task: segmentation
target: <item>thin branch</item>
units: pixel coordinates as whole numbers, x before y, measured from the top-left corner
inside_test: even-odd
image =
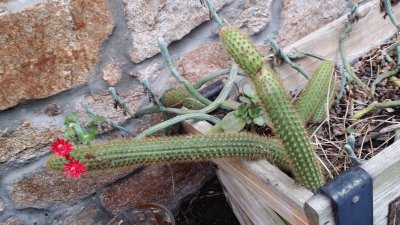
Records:
[[[351,159],[354,164],[360,165],[364,163],[366,161],[357,158],[357,157],[354,152],[353,148],[348,144],[345,144],[344,147],[344,149]]]
[[[231,91],[234,84],[235,78],[237,74],[237,66],[234,64],[231,69],[228,80],[227,81],[223,89],[219,95],[216,100],[209,105],[202,109],[198,110],[187,110],[181,109],[171,108],[160,106],[151,106],[139,111],[135,113],[135,117],[139,117],[144,115],[146,114],[162,112],[172,113],[180,115],[184,114],[197,113],[209,113],[213,111],[219,107],[224,103],[228,96]]]
[[[150,82],[147,78],[143,78],[145,79],[140,79],[140,81],[145,87],[149,95],[150,99],[150,101],[155,103],[156,105],[161,106],[162,104],[159,99],[160,98],[156,97],[154,90]]]
[[[132,118],[133,114],[130,110],[126,105],[124,102],[116,92],[114,88],[113,87],[109,87],[108,89],[113,98],[114,98],[123,109],[126,113],[127,112]]]
[[[339,104],[344,92],[345,84],[346,86],[347,78],[348,74],[347,73],[344,69],[342,64],[337,64],[338,67],[341,73],[341,81],[338,93],[336,99],[336,104]]]
[[[131,132],[125,128],[109,120],[105,119],[105,123],[109,124],[110,125],[115,128],[127,133],[130,135],[134,136],[132,132]],[[81,104],[82,108],[90,115],[95,116],[102,116],[98,114],[91,109],[86,105],[82,103]]]
[[[351,118],[354,119],[359,119],[370,112],[376,109],[381,108],[391,108],[400,107],[400,100],[396,100],[394,101],[390,101],[378,103],[376,102],[372,103],[365,108],[361,110],[354,114]]]
[[[210,0],[206,0],[206,3],[209,10],[212,16],[218,24],[220,28],[224,26],[225,24],[218,15]]]
[[[267,42],[269,42],[271,46],[284,61],[289,64],[292,68],[296,70],[300,73],[307,79],[309,79],[310,76],[309,75],[306,71],[297,64],[292,62],[290,58],[288,56],[280,47],[277,42],[273,39],[267,39]]]
[[[213,116],[207,114],[201,113],[192,113],[194,114],[190,114],[180,115],[153,126],[147,129],[135,137],[135,139],[140,139],[144,137],[152,134],[160,130],[173,125],[182,121],[187,120],[193,119],[194,120],[206,120],[211,122],[215,124],[221,121],[217,118]]]
[[[301,52],[299,53],[295,53],[293,54],[289,53],[285,54],[290,58],[288,59],[294,60],[301,59],[307,56],[318,59],[319,60],[326,60],[328,59],[324,57],[314,53],[306,52]]]
[[[373,82],[371,85],[370,90],[371,94],[374,94],[376,89],[376,85],[380,83],[383,80],[392,76],[397,75],[400,70],[400,66],[399,66],[394,69],[394,70],[386,72],[382,74],[377,76],[377,77]]]
[[[346,39],[348,38],[350,33],[352,29],[352,24],[356,22],[358,18],[357,8],[358,10],[358,4],[353,4],[353,7],[351,13],[349,14],[347,23],[345,24],[345,28],[339,40],[339,51],[342,61],[344,68],[349,76],[353,80],[359,85],[363,88],[366,89],[368,88],[366,84],[361,81],[359,77],[355,74],[351,68],[350,64],[347,59],[346,54],[345,48],[344,44]]]
[[[383,0],[384,5],[386,12],[394,26],[400,31],[400,25],[394,13],[390,0]]]
[[[172,59],[169,53],[165,42],[163,38],[159,37],[158,40],[158,44],[161,51],[161,53],[166,61],[169,69],[171,73],[179,82],[183,83],[183,84],[189,93],[191,93],[193,97],[202,103],[207,106],[211,104],[212,102],[206,98],[201,95],[193,86],[191,83],[180,75],[174,66],[172,62]],[[230,110],[234,109],[233,108],[226,104],[222,104],[222,108]]]

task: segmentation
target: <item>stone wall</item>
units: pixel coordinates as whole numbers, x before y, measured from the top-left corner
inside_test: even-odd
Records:
[[[0,224],[105,224],[116,214],[142,203],[157,202],[174,211],[182,199],[195,192],[214,175],[214,167],[209,163],[158,165],[141,168],[136,167],[90,173],[78,180],[67,180],[58,172],[49,171],[43,166],[49,154],[49,144],[60,134],[65,114],[78,111],[84,121],[88,119],[80,105],[81,101],[108,119],[123,125],[136,134],[160,120],[159,116],[147,116],[133,121],[119,109],[114,108],[113,99],[107,92],[107,87],[114,86],[131,110],[135,111],[149,103],[148,97],[138,79],[146,78],[151,81],[156,91],[160,90],[169,79],[169,74],[157,47],[156,38],[162,36],[169,45],[170,51],[180,72],[192,82],[208,72],[227,67],[229,58],[218,42],[217,27],[210,19],[208,11],[200,0],[179,1],[175,0],[26,0],[0,0]],[[345,0],[293,0],[289,1],[275,0],[213,0],[221,16],[231,24],[240,27],[255,38],[260,45],[277,30],[280,35],[280,42],[283,46],[288,45],[336,18],[348,8]],[[111,131],[101,135],[100,139],[128,137],[120,131]]]

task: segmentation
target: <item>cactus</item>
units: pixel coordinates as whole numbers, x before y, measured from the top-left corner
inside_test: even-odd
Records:
[[[167,90],[163,97],[163,102],[166,107],[176,107],[183,106],[190,109],[197,110],[201,109],[205,107],[205,105],[196,100],[187,90],[184,86],[178,86],[178,87]]]
[[[328,92],[322,95],[323,96],[322,100],[322,104],[318,104],[318,106],[313,116],[312,121],[314,123],[319,123],[323,121],[326,117],[326,115],[327,109],[331,108],[332,104],[333,105],[335,98],[337,94],[338,87],[335,81],[333,80],[332,79],[328,89]],[[329,97],[327,96],[328,94],[329,96]]]
[[[325,92],[327,92],[332,75],[334,67],[333,63],[329,61],[325,60],[320,64],[314,73],[308,84],[301,94],[296,106],[296,110],[300,117],[303,122],[309,121],[312,118],[320,104],[319,103],[323,102],[325,97],[326,100],[327,94],[320,94]],[[324,113],[325,111],[320,112],[318,113]],[[325,106],[326,109],[326,103]]]
[[[263,66],[263,61],[261,56],[255,47],[252,43],[251,38],[245,35],[238,30],[230,27],[223,27],[220,32],[220,37],[221,41],[231,56],[239,66],[239,67],[245,71],[248,76],[252,77],[256,75],[260,71]]]
[[[321,170],[315,156],[302,120],[293,107],[290,102],[289,97],[284,90],[282,82],[274,72],[262,63],[262,58],[249,38],[237,29],[229,27],[225,27],[221,29],[220,38],[225,47],[237,64],[245,71],[252,81],[255,87],[257,95],[261,102],[273,125],[273,129],[285,147],[284,152],[290,168],[298,182],[313,191],[320,187],[324,182]]]
[[[134,165],[141,165],[162,162],[197,161],[209,160],[215,158],[227,158],[260,159],[264,158],[273,162],[282,163],[280,166],[287,169],[283,154],[283,145],[277,140],[260,136],[255,134],[245,133],[222,133],[202,136],[184,136],[176,137],[148,138],[136,141],[116,140],[109,142],[84,146],[80,146],[70,153],[74,159],[78,159],[83,163],[88,163],[88,170],[106,169]],[[48,160],[47,165],[50,169],[57,170],[63,169],[63,165],[68,161],[63,158],[58,158],[53,156]]]
[[[297,113],[283,87],[282,82],[277,75],[264,64],[261,56],[252,43],[250,38],[234,28],[225,27],[221,29],[220,37],[225,47],[239,66],[243,69],[253,82],[257,97],[271,122],[271,126],[279,139],[268,138],[248,133],[217,133],[223,131],[221,123],[217,123],[210,133],[204,136],[191,136],[150,138],[132,141],[120,140],[91,145],[80,146],[67,157],[63,158],[52,157],[48,160],[47,164],[50,169],[63,169],[67,163],[84,166],[89,170],[105,169],[133,165],[141,165],[164,162],[195,161],[202,161],[217,158],[266,159],[274,163],[283,170],[292,172],[298,182],[314,192],[324,181],[318,162],[315,157],[304,125],[312,116],[316,117],[318,113],[327,108],[315,107],[328,98],[326,92],[333,69],[333,65],[329,62],[324,62],[320,65],[297,103]],[[204,104],[194,99],[184,86],[166,91],[164,98],[165,105],[172,107],[182,104],[191,109],[203,108]],[[77,177],[79,173],[70,175]],[[68,173],[73,173],[71,169]]]

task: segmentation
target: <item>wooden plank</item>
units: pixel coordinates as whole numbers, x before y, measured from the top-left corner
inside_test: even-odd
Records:
[[[360,15],[359,21],[353,25],[353,29],[345,44],[346,48],[347,57],[349,61],[353,61],[369,51],[374,47],[378,46],[383,43],[391,37],[396,34],[397,30],[392,24],[389,18],[383,19],[383,12],[380,12],[380,0],[374,0],[359,7]],[[285,52],[301,51],[312,52],[332,60],[337,61],[338,57],[339,38],[347,20],[347,14],[303,38],[284,48]],[[286,64],[280,67],[281,76],[288,91],[300,91],[306,83],[306,79]],[[300,64],[307,72],[312,73],[318,65],[319,61],[309,57],[296,61],[296,63]],[[400,15],[400,3],[393,7],[395,14]]]
[[[306,199],[312,196],[312,193],[305,189],[294,183],[295,182],[274,166],[263,160],[256,162],[247,162],[243,161],[235,163],[219,160],[218,165],[220,169],[219,173],[221,173],[230,178],[230,180],[239,180],[236,183],[235,188],[242,191],[246,189],[263,202],[270,208],[276,212],[279,212],[279,215],[291,224],[300,224],[305,225],[309,223],[303,209],[303,205]],[[269,174],[261,179],[260,171]],[[247,201],[250,203],[253,201]]]
[[[255,195],[234,177],[230,176],[226,173],[222,172],[218,172],[218,176],[221,182],[226,187],[227,191],[227,196],[235,201],[239,203],[245,214],[251,220],[254,225],[286,225],[286,223],[271,209],[265,204],[259,196]]]
[[[254,225],[254,224],[250,218],[247,215],[245,211],[242,207],[240,203],[234,198],[230,196],[229,192],[227,192],[226,187],[224,184],[225,183],[221,183],[224,189],[224,193],[226,198],[238,220],[241,225]],[[229,186],[228,188],[230,188]]]

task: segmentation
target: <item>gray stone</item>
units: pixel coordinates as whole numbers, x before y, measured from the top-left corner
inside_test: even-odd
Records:
[[[30,122],[25,122],[11,133],[3,134],[0,133],[0,163],[13,162],[23,162],[32,158],[48,153],[50,150],[49,145],[56,137],[61,135],[61,129],[56,126],[51,126],[47,127],[37,128],[32,127]]]
[[[183,77],[184,77],[192,83],[194,83],[198,81],[209,73],[217,71],[229,67],[230,58],[226,51],[220,43],[216,41],[216,43],[207,44],[188,53],[183,55],[177,62],[178,69]]]
[[[284,3],[282,15],[283,15],[282,27],[279,33],[281,39],[280,43],[282,46],[286,46],[300,39],[310,33],[314,31],[332,21],[336,19],[343,13],[346,8],[346,0],[313,1],[295,0],[290,1],[283,1]]]
[[[228,21],[230,25],[240,28],[243,31],[250,35],[252,35],[259,32],[266,27],[270,20],[270,8],[272,0],[246,0],[243,4],[243,6],[239,8],[232,8],[223,14],[223,18],[224,18]]]
[[[91,95],[85,98],[82,102],[90,108],[95,112],[103,116],[107,119],[112,121],[117,124],[123,122],[129,118],[129,114],[125,113],[121,107],[115,107],[115,100],[108,91],[105,91],[96,95]],[[133,112],[139,109],[140,105],[140,101],[146,94],[144,89],[139,83],[135,87],[128,90],[119,90],[117,89],[119,97],[123,100],[126,106]],[[83,123],[90,122],[90,120],[87,114],[80,104],[75,105],[75,111],[80,113],[81,117],[80,118]]]
[[[108,6],[106,0],[87,1],[83,0],[70,0],[67,5],[61,0],[55,0],[36,4],[21,11],[4,13],[0,14],[0,71],[0,110],[4,110],[17,104],[20,100],[44,98],[85,83],[88,76],[94,72],[94,65],[98,59],[97,52],[102,43],[111,32],[113,27],[112,20],[108,12]]]
[[[97,206],[93,205],[88,205],[90,206],[85,207],[80,211],[71,215],[61,219],[54,222],[55,225],[99,225],[104,224],[100,221],[96,221],[96,215],[98,212]]]
[[[179,40],[193,29],[205,21],[210,20],[208,8],[202,4],[200,0],[176,1],[174,0],[124,0],[126,19],[128,22],[128,26],[133,42],[133,48],[130,54],[133,62],[138,63],[147,58],[149,58],[160,52],[157,43],[157,37],[163,37],[167,44]],[[223,6],[233,1],[231,0],[218,0],[213,1],[214,7],[218,10]]]
[[[103,79],[107,81],[110,86],[115,86],[121,78],[122,74],[118,64],[112,59],[103,70]]]
[[[53,171],[47,170],[43,172],[38,172],[23,178],[23,179],[12,184],[12,189],[11,198],[14,204],[18,207],[24,207],[41,208],[50,204],[56,206],[60,204],[66,203],[70,204],[75,203],[81,198],[86,197],[91,194],[100,186],[111,183],[127,174],[135,169],[135,167],[127,167],[104,171],[92,171],[84,175],[77,180],[71,179],[69,180],[65,178],[61,171]]]

